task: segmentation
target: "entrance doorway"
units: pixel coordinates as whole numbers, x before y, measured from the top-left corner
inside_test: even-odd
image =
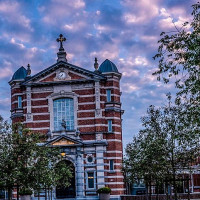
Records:
[[[62,186],[57,186],[56,189],[56,198],[60,199],[69,198],[75,198],[76,194],[75,179],[75,168],[71,161],[65,160],[60,162],[65,162],[66,165],[71,167],[72,177],[70,180],[70,186],[66,187],[61,185]]]

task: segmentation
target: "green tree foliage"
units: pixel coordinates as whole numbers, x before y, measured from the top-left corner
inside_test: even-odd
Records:
[[[182,115],[183,105],[172,105],[171,101],[171,97],[169,94],[168,99],[168,105],[160,108],[155,108],[154,106],[150,106],[145,117],[142,118],[143,129],[139,133],[138,135],[133,138],[133,142],[127,145],[126,150],[126,157],[124,161],[124,170],[127,175],[129,181],[134,181],[143,180],[145,184],[151,188],[151,185],[154,184],[158,185],[161,183],[170,184],[174,186],[175,199],[177,199],[177,181],[179,178],[181,171],[185,171],[185,170],[189,172],[192,162],[194,162],[197,155],[198,149],[198,138],[195,133],[191,138],[191,133],[193,128]]]
[[[175,32],[169,33],[162,32],[161,34],[162,38],[158,41],[159,45],[158,52],[154,57],[154,59],[159,59],[159,69],[153,74],[157,76],[158,80],[164,79],[165,84],[169,82],[170,78],[174,77],[176,86],[180,90],[178,94],[187,96],[188,95],[193,99],[197,94],[199,99],[200,83],[200,3],[192,5],[193,9],[192,13],[193,19],[191,22],[185,22],[180,30],[177,27]]]
[[[72,176],[70,169],[70,166],[63,165],[59,149],[54,148],[46,146],[42,143],[41,138],[40,134],[36,134],[25,128],[20,124],[15,124],[12,128],[1,118],[0,124],[2,133],[0,137],[0,184],[1,188],[8,189],[10,195],[9,196],[11,199],[11,192],[12,188],[16,186],[19,188],[30,188],[35,190],[39,190],[41,188],[49,188],[56,185],[60,183],[61,177],[65,177],[62,182],[63,186],[68,186],[70,179]],[[59,167],[55,167],[58,162]]]

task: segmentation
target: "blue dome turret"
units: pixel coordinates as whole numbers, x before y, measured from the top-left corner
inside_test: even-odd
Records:
[[[27,77],[27,71],[23,66],[19,68],[14,74],[12,78],[12,80],[26,79],[25,78]]]
[[[117,68],[115,64],[110,61],[110,60],[107,59],[100,65],[99,70],[99,71],[103,73],[106,72],[115,72],[119,73]]]

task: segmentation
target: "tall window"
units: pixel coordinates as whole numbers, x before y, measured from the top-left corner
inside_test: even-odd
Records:
[[[18,96],[18,108],[22,108],[22,96]]]
[[[106,91],[107,102],[111,102],[111,91],[112,90],[108,89]]]
[[[114,169],[114,162],[115,161],[111,160],[109,162],[109,167],[110,171],[113,171]]]
[[[112,120],[109,119],[108,122],[108,132],[112,132],[113,131],[112,128]]]
[[[88,172],[88,189],[93,189],[94,187],[94,172]]]
[[[63,119],[66,123],[66,130],[74,130],[74,103],[72,98],[63,98],[61,99],[57,99],[53,101],[53,105],[54,121],[54,130],[57,131],[62,130],[62,128],[61,124],[63,121]]]

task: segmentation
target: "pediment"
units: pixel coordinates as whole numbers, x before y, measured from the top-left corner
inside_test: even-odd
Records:
[[[72,145],[76,144],[76,143],[67,139],[63,138],[62,138],[59,140],[51,143],[51,145],[56,146],[65,146]]]
[[[55,146],[67,146],[80,145],[83,143],[79,141],[70,137],[63,135],[64,136],[59,136],[55,138],[54,138],[46,143],[46,145]]]
[[[68,81],[75,81],[88,80],[95,79],[93,80],[100,79],[104,79],[106,78],[102,75],[79,67],[66,62],[60,61],[62,62],[57,63],[38,73],[27,80],[22,84],[24,85],[37,83],[35,84],[41,83],[41,84]]]

